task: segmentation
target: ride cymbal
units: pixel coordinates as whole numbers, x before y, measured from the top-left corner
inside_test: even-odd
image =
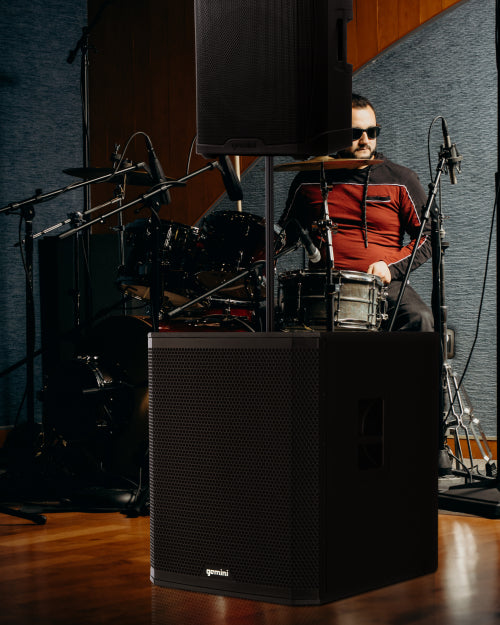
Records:
[[[273,170],[278,172],[295,171],[320,171],[322,164],[325,170],[330,169],[355,169],[371,165],[379,164],[383,161],[379,159],[347,159],[335,158],[327,156],[321,156],[305,161],[298,161],[276,165]]]

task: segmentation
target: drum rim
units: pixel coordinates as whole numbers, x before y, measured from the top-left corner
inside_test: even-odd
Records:
[[[331,273],[335,276],[345,276],[348,280],[351,276],[355,279],[352,281],[365,282],[376,282],[383,286],[383,283],[380,277],[372,274],[355,270],[333,269]],[[289,277],[293,277],[298,275],[309,276],[326,276],[326,270],[312,270],[300,269],[280,273],[277,280],[280,281]]]

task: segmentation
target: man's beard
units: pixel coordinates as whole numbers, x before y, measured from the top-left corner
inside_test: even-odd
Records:
[[[374,156],[376,149],[365,148],[362,150],[358,149],[354,153],[350,151],[346,150],[342,150],[337,153],[337,156],[341,158],[351,158],[366,159],[370,159]],[[365,149],[369,149],[369,156],[363,155],[359,155],[356,153],[367,150]]]

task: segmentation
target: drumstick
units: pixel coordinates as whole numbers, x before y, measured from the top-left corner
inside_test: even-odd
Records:
[[[236,155],[234,157],[234,161],[235,171],[239,181],[241,181],[240,157],[240,156]],[[242,201],[238,199],[237,204],[237,211],[242,212]]]

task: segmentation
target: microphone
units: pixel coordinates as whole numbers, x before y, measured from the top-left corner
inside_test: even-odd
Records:
[[[242,188],[231,161],[225,154],[218,157],[218,161],[217,167],[221,172],[224,185],[228,196],[230,200],[235,201],[242,200],[243,196]]]
[[[151,177],[153,181],[153,186],[163,184],[167,182],[167,180],[162,168],[161,164],[156,154],[150,138],[146,135],[145,136],[147,149],[148,151],[148,159]],[[159,194],[160,204],[171,204],[171,199],[170,194],[168,189],[167,189]]]
[[[318,263],[321,259],[321,254],[317,247],[314,244],[307,230],[303,229],[298,221],[295,218],[292,222],[300,240],[302,245],[305,249],[307,253],[309,259],[311,263]]]
[[[445,147],[449,155],[447,159],[447,165],[451,184],[457,184],[456,171],[461,172],[460,165],[460,161],[462,160],[462,156],[457,151],[456,144],[452,144],[448,131],[446,120],[442,117],[442,130]]]

